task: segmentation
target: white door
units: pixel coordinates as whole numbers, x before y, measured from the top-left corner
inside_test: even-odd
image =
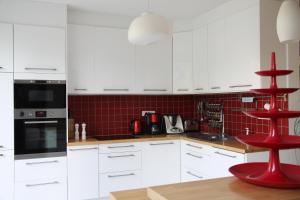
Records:
[[[136,71],[136,92],[144,94],[172,94],[172,40],[173,39],[169,38],[164,40],[157,43],[145,46],[136,46],[136,67],[135,65]]]
[[[193,33],[191,32],[183,32],[181,33],[177,33],[173,35],[173,92],[177,94],[189,94],[193,92]]]
[[[68,93],[73,94],[88,94],[99,93],[96,90],[96,86],[94,82],[95,78],[94,62],[94,58],[95,40],[94,41],[95,28],[94,27],[74,25],[68,25],[68,83],[69,81],[68,88]]]
[[[195,93],[204,93],[208,92],[208,78],[207,47],[208,44],[207,39],[207,26],[204,27],[193,31],[193,89]]]
[[[0,112],[0,127],[2,127],[2,131],[0,133],[0,150],[14,149],[14,120],[13,89],[13,74],[11,73],[0,73],[0,91],[1,95]]]
[[[98,169],[98,146],[94,145],[90,146],[68,147],[68,188],[69,200],[76,200],[95,199],[99,198]]]
[[[65,29],[61,28],[56,28],[22,25],[14,25],[14,62],[15,72],[43,73],[65,73]]]
[[[95,37],[95,66],[97,86],[101,93],[110,94],[126,94],[134,92],[135,76],[135,50],[134,46],[128,42],[128,31],[124,29],[108,28],[96,28]]]
[[[254,73],[260,70],[260,24],[259,7],[255,6],[242,11],[230,16],[225,19],[225,47],[226,51],[225,54],[226,59],[227,69],[231,74],[230,78],[228,78],[226,87],[229,87],[229,91],[248,91],[252,88],[260,88],[260,77]]]
[[[1,168],[0,173],[0,186],[1,190],[0,195],[0,200],[13,200],[14,198],[14,151],[12,150],[8,151],[0,151],[0,164]]]
[[[146,187],[158,185],[170,184],[180,182],[180,141],[170,140],[172,141],[160,141],[146,142],[143,144],[142,161],[142,176],[143,186]]]
[[[0,66],[0,72],[13,72],[13,25],[11,24],[6,24],[0,23]]]

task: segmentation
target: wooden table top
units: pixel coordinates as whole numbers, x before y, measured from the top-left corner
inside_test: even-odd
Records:
[[[151,200],[148,197],[147,193],[147,189],[143,188],[144,189],[128,190],[129,191],[114,192],[110,193],[109,199],[112,200]]]

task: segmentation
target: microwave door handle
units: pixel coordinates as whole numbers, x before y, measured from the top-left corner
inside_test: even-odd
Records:
[[[24,124],[56,124],[59,122],[56,120],[54,121],[25,121]]]

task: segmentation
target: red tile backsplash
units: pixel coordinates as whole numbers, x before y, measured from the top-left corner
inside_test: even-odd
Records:
[[[243,134],[246,127],[250,128],[250,132],[259,134],[268,133],[269,127],[269,121],[256,119],[248,117],[241,112],[241,108],[248,109],[252,109],[256,108],[256,103],[242,103],[240,98],[243,96],[253,96],[257,97],[257,108],[262,111],[264,103],[269,102],[269,98],[251,94],[242,93],[238,94],[199,95],[154,96],[143,96],[139,95],[125,96],[69,96],[69,109],[75,121],[79,123],[86,122],[88,135],[110,135],[129,134],[129,124],[132,119],[140,118],[142,111],[155,111],[161,114],[174,113],[178,113],[185,119],[199,118],[196,108],[199,101],[204,100],[210,103],[220,103],[224,104],[225,122],[225,132],[231,135]],[[284,119],[279,121],[279,132],[282,134],[288,134],[288,120]],[[284,98],[278,98],[278,104],[280,108],[287,109],[288,103]],[[206,123],[202,123],[201,128],[202,131],[213,132],[219,131],[208,127]]]

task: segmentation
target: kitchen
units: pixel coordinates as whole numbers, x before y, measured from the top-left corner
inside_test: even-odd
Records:
[[[264,137],[273,130],[283,137],[297,137],[300,133],[298,118],[282,118],[277,121],[274,129],[272,120],[258,119],[248,116],[244,112],[267,112],[277,106],[279,111],[300,110],[299,91],[281,90],[274,106],[272,98],[273,92],[266,94],[254,94],[253,89],[270,87],[270,78],[258,76],[255,72],[270,70],[272,52],[276,52],[277,71],[294,71],[291,75],[278,77],[278,88],[299,88],[299,8],[295,6],[297,0],[241,0],[165,1],[151,0],[147,1],[129,0],[125,2],[118,0],[85,1],[77,0],[0,0],[0,90],[2,94],[0,109],[0,126],[5,129],[0,135],[0,200],[15,200],[56,199],[62,200],[113,199],[154,199],[187,199],[186,190],[195,195],[189,199],[220,199],[222,195],[211,191],[211,196],[202,197],[201,187],[217,188],[232,195],[231,199],[253,199],[252,193],[275,195],[280,199],[292,199],[300,195],[299,190],[282,190],[259,187],[240,181],[228,170],[233,166],[255,162],[268,162],[269,154],[268,149],[240,143],[234,137]],[[165,29],[155,28],[168,35],[158,40],[157,35],[140,38],[139,30],[147,27],[132,28],[133,20],[146,10],[154,13],[145,15]],[[294,166],[300,166],[300,153],[296,144],[292,149],[286,148],[280,151],[280,161]],[[294,5],[289,12],[297,18],[289,18],[283,11],[284,3]],[[233,185],[250,194],[230,193]],[[299,189],[299,177],[296,181],[293,186]],[[157,17],[156,13],[168,19]],[[275,56],[272,56],[273,68]]]

